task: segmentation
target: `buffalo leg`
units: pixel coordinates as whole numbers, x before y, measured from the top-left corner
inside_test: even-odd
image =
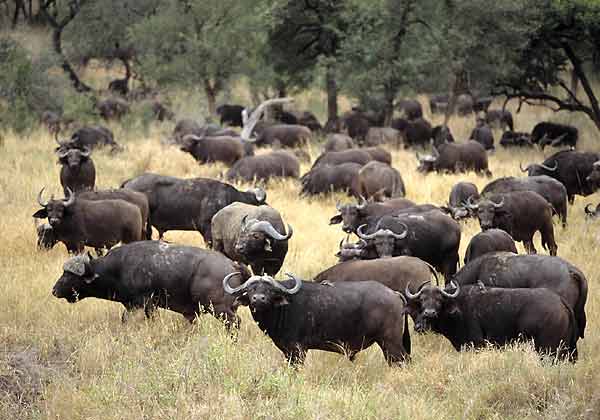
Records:
[[[531,239],[529,240],[523,241],[523,243],[527,253],[530,254],[537,254],[537,251],[533,243],[533,239]]]
[[[296,367],[303,364],[306,356],[306,352],[299,348],[295,348],[291,349],[282,349],[287,360],[289,365],[293,367]]]
[[[391,337],[387,340],[384,339],[377,341],[377,343],[381,349],[388,364],[393,367],[406,362],[409,361],[410,357],[401,342],[399,337]]]

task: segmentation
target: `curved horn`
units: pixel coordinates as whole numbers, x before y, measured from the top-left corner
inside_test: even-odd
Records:
[[[42,199],[42,195],[45,188],[45,187],[41,189],[37,196],[37,201],[40,205],[41,206],[45,208],[48,204],[47,200],[46,202],[43,202]]]
[[[436,284],[438,287],[440,283],[439,280],[437,273],[434,267],[430,264],[424,261],[427,265],[431,272],[436,282]]]
[[[267,235],[276,240],[281,241],[290,239],[294,231],[288,223],[288,235],[283,235],[276,231],[272,224],[267,221],[260,221],[252,225],[251,230],[254,231],[264,232]]]
[[[56,153],[60,159],[61,159],[65,158],[68,154],[68,150],[65,150],[61,148],[62,146],[56,149]]]
[[[524,172],[528,172],[532,165],[531,164],[526,166],[525,168],[522,167],[522,163],[520,161],[519,166],[521,171]]]
[[[366,207],[368,203],[364,196],[360,195],[360,203],[356,206],[358,210],[362,210]]]
[[[271,276],[265,276],[261,277],[262,281],[266,281],[272,285],[276,288],[287,294],[292,295],[297,293],[301,289],[302,285],[302,281],[296,277],[291,273],[285,273],[289,278],[295,280],[295,285],[289,289],[282,285],[282,283],[274,280]]]
[[[455,289],[454,293],[449,293],[444,290],[445,289],[440,289],[440,290],[442,294],[443,295],[448,298],[456,298],[459,294],[460,290],[460,286],[457,284],[452,280],[450,283],[450,286],[455,288]]]
[[[412,300],[417,299],[421,294],[424,286],[428,283],[430,283],[430,280],[427,280],[420,285],[416,294],[412,294],[409,289],[410,283],[410,281],[405,288],[405,292],[404,293],[407,298],[407,299]]]
[[[372,234],[364,234],[362,231],[362,229],[368,225],[364,224],[360,226],[359,226],[356,232],[360,239],[366,240],[373,239],[376,235],[377,232],[376,232]]]
[[[407,236],[408,232],[408,227],[406,224],[402,223],[400,223],[401,227],[402,225],[404,229],[402,233],[398,234],[390,230],[390,231],[392,235],[395,239],[403,239]]]
[[[82,151],[80,151],[80,154],[85,157],[89,157],[91,153],[91,150],[86,146],[85,145]]]
[[[363,248],[367,246],[368,245],[366,241],[364,239],[360,238],[357,244],[360,244],[360,247]]]
[[[479,205],[477,204],[473,204],[472,200],[473,198],[473,196],[469,196],[466,201],[466,206],[471,209],[475,210],[478,209]]]
[[[554,163],[555,164],[553,168],[545,165],[543,164],[539,164],[539,166],[548,171],[549,171],[553,172],[557,170],[558,166],[558,161],[555,160]]]
[[[585,213],[591,216],[595,216],[595,213],[589,209],[590,208],[588,207],[593,205],[590,203],[588,203],[585,207],[584,209]]]
[[[236,288],[232,288],[229,284],[230,279],[234,276],[236,275],[240,275],[242,273],[238,272],[234,272],[225,276],[222,283],[223,285],[224,291],[228,294],[235,294],[247,287],[250,281],[250,279],[243,283],[243,284]]]
[[[68,197],[64,201],[64,206],[67,207],[71,206],[74,202],[75,200],[75,196],[71,189],[68,187],[66,187]]]
[[[499,203],[494,203],[494,202],[490,200],[495,208],[501,208],[504,204],[504,196]]]

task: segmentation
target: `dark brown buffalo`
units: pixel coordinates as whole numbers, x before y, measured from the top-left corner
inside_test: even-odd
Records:
[[[263,181],[267,181],[272,178],[284,177],[285,178],[298,178],[300,175],[300,164],[298,158],[291,152],[282,150],[278,150],[265,154],[245,157],[237,161],[229,170],[226,174],[226,180]]]
[[[597,218],[600,214],[600,204],[597,205],[593,211],[589,208],[594,206],[590,203],[587,203],[584,209],[587,218]]]
[[[59,114],[51,111],[46,111],[42,113],[40,121],[46,128],[51,134],[56,135],[60,132],[61,128],[62,119]]]
[[[346,134],[359,144],[363,143],[371,126],[371,123],[368,117],[365,113],[358,111],[351,111],[341,116],[339,121],[340,127],[340,131],[345,134]]]
[[[60,143],[61,145],[82,149],[86,147],[92,150],[98,147],[110,147],[111,152],[121,151],[124,148],[115,142],[113,133],[108,128],[101,126],[87,126],[79,129],[73,133],[70,139],[65,142]]]
[[[418,258],[407,256],[399,256],[397,257],[380,259],[347,261],[339,263],[319,273],[314,279],[315,282],[322,282],[327,281],[332,283],[343,282],[372,280],[381,283],[393,290],[402,293],[410,283],[415,287],[411,290],[416,291],[419,285],[431,279],[433,269],[426,263]]]
[[[432,155],[421,156],[416,154],[420,164],[417,171],[425,173],[434,171],[439,172],[456,172],[472,170],[478,173],[482,173],[487,176],[492,176],[488,168],[488,157],[486,152],[482,145],[475,141],[469,141],[465,143],[446,143],[441,145],[438,150],[434,145]]]
[[[434,127],[433,126],[431,134],[435,147],[439,147],[441,144],[448,143],[454,143],[455,140],[451,132],[449,127],[445,125],[438,125]]]
[[[124,182],[120,187],[142,192],[147,196],[150,208],[150,219],[152,226],[158,230],[160,239],[168,230],[175,230],[198,231],[210,247],[212,241],[211,222],[213,215],[224,207],[234,202],[241,202],[256,205],[265,204],[266,194],[262,189],[257,188],[243,192],[229,184],[212,179],[202,178],[182,179],[150,173],[146,173]]]
[[[376,202],[368,202],[362,197],[360,202],[356,204],[347,204],[343,205],[337,204],[336,207],[339,213],[331,218],[329,224],[338,224],[343,222],[342,226],[342,230],[347,233],[354,233],[362,224],[376,224],[378,219],[385,215],[393,214],[401,210],[414,207],[416,203],[404,198],[398,198],[385,201],[380,203]]]
[[[501,251],[505,251],[509,252],[518,253],[514,240],[508,233],[500,229],[488,229],[473,236],[467,248],[464,260],[465,265],[477,258],[485,254]]]
[[[524,178],[508,177],[499,178],[486,185],[481,192],[482,196],[498,193],[508,193],[516,191],[533,191],[544,197],[551,206],[554,214],[557,214],[560,218],[564,228],[567,223],[567,191],[564,185],[560,182],[547,176],[533,176]]]
[[[594,193],[598,187],[592,183],[588,182],[587,178],[592,172],[595,162],[600,161],[600,153],[592,152],[581,152],[567,150],[558,152],[548,157],[542,164],[531,164],[521,170],[531,176],[547,175],[561,182],[566,188],[569,203],[573,204],[575,195],[587,196]]]
[[[473,140],[479,143],[487,150],[495,150],[494,142],[494,138],[492,130],[489,125],[487,125],[484,119],[478,118],[476,127],[472,131],[469,138],[471,140]]]
[[[243,127],[242,114],[244,107],[240,105],[223,104],[217,107],[216,110],[217,115],[219,115],[220,119],[220,124],[223,125],[227,124],[232,126]]]
[[[368,199],[372,199],[375,201],[383,201],[387,198],[392,198],[403,197],[406,193],[403,181],[399,172],[395,169],[387,164],[377,161],[372,161],[363,166],[359,171],[357,182],[359,195]]]
[[[393,128],[400,130],[403,134],[404,142],[407,147],[423,147],[429,144],[429,142],[432,137],[432,127],[429,122],[421,118],[411,121],[409,121],[403,129],[400,124],[392,125]]]
[[[299,125],[281,124],[276,124],[264,128],[257,136],[255,144],[258,146],[273,146],[278,145],[285,148],[295,148],[303,146],[310,142],[312,139],[312,134],[310,129],[304,126]]]
[[[385,359],[391,366],[408,361],[410,353],[410,337],[405,313],[404,297],[379,283],[371,281],[328,283],[324,284],[302,281],[289,274],[290,280],[279,282],[268,276],[254,276],[238,287],[233,288],[229,285],[232,275],[228,275],[222,280],[225,292],[235,297],[240,304],[249,306],[252,316],[261,330],[269,336],[291,364],[302,364],[309,349],[321,350],[344,354],[353,361],[357,353],[375,343],[382,349]]]
[[[78,198],[90,201],[111,200],[123,200],[135,205],[139,208],[142,218],[142,238],[151,239],[152,231],[149,216],[150,213],[148,200],[145,194],[133,190],[122,188],[117,189],[88,191],[77,194]]]
[[[201,125],[195,121],[191,119],[182,119],[177,122],[173,132],[172,136],[176,143],[181,144],[184,137],[188,135],[194,135],[200,137],[205,134]]]
[[[104,120],[119,120],[130,112],[130,108],[128,103],[122,99],[116,98],[106,98],[108,99],[101,100],[96,104],[96,108],[97,108],[100,115]]]
[[[476,210],[480,225],[483,231],[493,228],[502,229],[511,235],[515,241],[523,242],[525,248],[529,254],[537,253],[533,241],[533,236],[538,230],[541,234],[542,246],[549,251],[551,255],[555,256],[558,248],[554,238],[554,232],[552,220],[552,210],[550,204],[538,193],[531,191],[518,191],[509,193],[491,195],[475,204],[468,203],[469,208]]]
[[[392,160],[391,153],[381,147],[365,147],[363,148],[359,149],[368,153],[372,156],[373,160],[381,162],[386,164],[391,165]]]
[[[533,129],[531,135],[531,141],[535,144],[537,144],[543,148],[547,145],[554,147],[565,145],[575,148],[579,137],[577,128],[569,125],[560,124],[549,122],[539,122]]]
[[[156,120],[162,122],[168,120],[173,120],[175,116],[174,112],[158,99],[153,99],[150,104],[151,110]]]
[[[459,220],[471,216],[470,212],[466,204],[469,199],[478,200],[480,196],[476,185],[469,182],[459,182],[453,186],[449,195],[448,203],[448,207],[442,207],[443,210],[451,215],[455,220]]]
[[[585,309],[588,293],[588,282],[583,273],[576,267],[561,258],[541,255],[517,255],[511,252],[497,252],[484,255],[477,259],[473,259],[456,274],[453,279],[458,285],[476,284],[480,283],[486,286],[504,288],[545,288],[554,292],[563,298],[568,305],[573,309],[578,326],[579,337],[584,338],[584,331],[587,323]]]
[[[302,125],[310,129],[312,133],[317,133],[323,131],[323,127],[317,118],[312,112],[308,111],[305,111],[294,114],[296,115],[298,125]]]
[[[500,145],[504,147],[532,147],[534,146],[532,142],[530,133],[509,131],[504,131],[500,140]]]
[[[482,348],[490,344],[500,346],[516,341],[533,340],[536,351],[541,354],[573,361],[577,359],[578,326],[572,308],[556,293],[544,288],[531,289],[492,288],[479,285],[460,286],[451,282],[452,291],[424,284],[415,295],[406,289],[405,294],[408,301],[407,310],[414,319],[416,331],[431,331],[444,335],[457,351],[469,348]]]
[[[287,225],[287,234],[281,215],[274,209],[266,205],[254,206],[243,203],[236,202],[225,207],[215,214],[212,219],[213,249],[224,254],[233,260],[250,265],[255,274],[262,274],[275,275],[281,268],[288,250],[288,242],[294,233],[291,226]]]
[[[127,243],[141,240],[143,226],[141,213],[138,207],[123,200],[112,200],[90,201],[78,198],[68,190],[67,198],[56,200],[52,198],[47,202],[42,201],[43,188],[38,195],[37,200],[42,208],[33,214],[33,218],[48,219],[57,240],[64,243],[68,251],[74,253],[81,253],[86,245],[99,250],[103,248],[109,248],[120,242]]]
[[[507,127],[511,133],[514,129],[513,117],[511,112],[507,110],[496,109],[490,110],[489,108],[485,114],[485,122],[488,126],[503,129],[501,130],[505,131]]]
[[[312,168],[315,168],[320,166],[331,165],[333,166],[351,162],[360,164],[361,166],[373,160],[375,160],[370,153],[362,149],[352,149],[348,150],[344,150],[336,152],[326,152],[320,155],[315,161]]]
[[[151,317],[157,307],[168,309],[182,314],[188,321],[193,322],[203,312],[209,313],[226,322],[227,327],[240,325],[236,312],[238,305],[230,295],[224,292],[222,285],[223,277],[233,272],[241,272],[242,281],[250,277],[248,270],[219,253],[189,246],[173,245],[160,241],[140,241],[112,249],[106,256],[92,260],[88,255],[76,256],[65,262],[62,275],[53,288],[52,293],[56,298],[64,298],[71,304],[86,298],[93,297],[122,303],[126,309],[121,320],[126,321],[129,313],[137,309],[144,309],[146,316]]]
[[[193,156],[195,160],[202,164],[216,162],[222,162],[229,166],[232,165],[244,156],[244,145],[242,140],[238,137],[223,136],[217,137],[200,137],[193,135],[185,135],[182,140],[181,150],[189,153]]]
[[[89,148],[85,147],[81,150],[77,148],[62,146],[55,151],[59,159],[58,162],[61,166],[60,176],[60,180],[65,196],[68,189],[76,193],[83,191],[94,189],[96,176],[95,166],[90,156],[91,152]]]
[[[373,225],[364,225],[358,228],[356,233],[359,237],[367,242],[368,246],[374,249],[380,258],[386,258],[394,256],[407,255],[420,258],[432,265],[447,278],[453,275],[456,271],[459,260],[458,250],[460,245],[461,229],[458,223],[438,209],[435,209],[420,213],[409,213],[410,209],[405,209],[405,213],[383,216]]]
[[[301,191],[301,195],[315,195],[337,191],[347,191],[350,196],[358,196],[358,173],[362,166],[361,164],[350,162],[337,165],[323,165],[315,167],[305,174],[300,178],[302,186]]]
[[[355,144],[351,137],[344,134],[336,133],[332,133],[327,136],[327,139],[323,149],[326,152],[335,151],[335,152],[354,148]]]
[[[396,106],[399,111],[402,112],[405,117],[409,120],[415,120],[423,117],[423,112],[422,107],[419,101],[412,99],[403,99],[398,102]]]

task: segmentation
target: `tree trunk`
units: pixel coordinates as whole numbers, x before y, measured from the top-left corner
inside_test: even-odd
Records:
[[[338,91],[335,74],[335,70],[333,65],[328,65],[326,71],[326,82],[328,114],[327,125],[335,124],[337,120],[338,116],[338,105],[337,101]]]
[[[62,51],[62,32],[65,26],[59,26],[55,28],[53,34],[53,46],[56,53],[62,58],[62,62],[61,66],[68,76],[72,83],[75,89],[79,92],[89,92],[93,89],[83,82],[82,82],[72,67],[67,59],[64,55]]]
[[[215,87],[211,84],[209,79],[204,79],[204,88],[207,99],[209,115],[212,117],[216,114],[216,91]]]
[[[394,111],[394,101],[395,103],[396,90],[388,87],[386,90],[385,94],[384,117],[384,127],[390,127],[392,122]]]
[[[578,88],[579,80],[576,73],[573,68],[572,70],[571,68],[570,74],[571,78],[570,83],[570,89],[573,94],[573,95],[577,96],[577,92]],[[574,98],[572,98],[568,99],[572,102],[575,102]]]
[[[444,121],[443,125],[447,126],[451,116],[453,114],[456,101],[457,93],[459,86],[459,78],[454,72],[451,77],[450,88],[447,105],[444,116]]]

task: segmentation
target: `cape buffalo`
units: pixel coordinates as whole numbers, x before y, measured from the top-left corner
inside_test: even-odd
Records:
[[[62,146],[55,151],[59,159],[58,162],[61,166],[60,177],[60,181],[66,196],[68,188],[75,193],[88,190],[93,190],[95,185],[96,172],[94,163],[90,156],[91,152],[89,148],[85,147],[81,150],[77,148]]]
[[[198,231],[210,247],[212,241],[211,222],[213,215],[224,207],[236,201],[254,205],[265,204],[266,194],[262,189],[255,189],[244,192],[238,190],[231,185],[215,180],[203,178],[182,179],[150,173],[146,173],[126,181],[120,186],[144,193],[147,196],[150,208],[150,219],[152,226],[158,230],[161,239],[166,231],[175,230]]]
[[[364,147],[359,149],[370,154],[373,159],[374,160],[391,166],[392,160],[391,153],[381,147],[374,146],[376,147]]]
[[[220,119],[220,124],[223,125],[227,124],[232,126],[243,127],[242,114],[244,107],[239,105],[224,104],[217,107],[216,110],[217,115],[219,115]]]
[[[548,122],[539,122],[533,129],[531,135],[531,141],[536,144],[540,145],[542,149],[547,145],[554,147],[565,145],[575,148],[578,140],[578,130],[573,126]]]
[[[125,308],[122,320],[126,321],[128,313],[136,309],[144,309],[147,317],[152,315],[156,307],[168,309],[182,314],[188,321],[193,322],[200,313],[207,312],[225,321],[227,326],[239,326],[239,320],[236,313],[238,305],[230,295],[225,293],[222,287],[222,278],[233,272],[238,273],[242,280],[249,278],[248,270],[219,253],[189,246],[173,245],[158,241],[141,241],[112,249],[106,256],[93,260],[87,255],[73,257],[64,264],[63,273],[53,288],[52,294],[58,298],[65,298],[70,304],[86,298],[93,297],[122,303]]]
[[[350,162],[333,166],[331,165],[323,165],[315,167],[305,174],[300,178],[302,186],[301,191],[301,195],[314,195],[336,191],[347,191],[348,195],[354,196],[358,196],[358,188],[357,181],[358,173],[362,166],[361,164]]]
[[[323,127],[317,118],[312,112],[308,111],[304,111],[295,114],[297,120],[296,124],[304,126],[310,129],[314,133],[323,131]]]
[[[504,147],[533,147],[530,133],[509,131],[504,131],[499,143]]]
[[[432,128],[431,137],[433,140],[435,148],[445,143],[454,143],[455,140],[451,132],[449,127],[445,125],[438,125]]]
[[[389,165],[376,161],[372,161],[363,166],[359,171],[357,181],[359,195],[368,199],[372,198],[376,201],[384,201],[385,198],[390,198],[403,197],[406,193],[403,181],[399,172]]]
[[[568,201],[572,204],[576,195],[586,196],[592,194],[596,191],[597,187],[586,180],[591,173],[594,167],[594,163],[600,160],[600,153],[592,152],[580,152],[568,150],[564,150],[556,153],[549,157],[542,164],[531,164],[521,170],[531,176],[547,175],[561,182],[565,187],[567,191]]]
[[[249,182],[254,180],[259,181],[267,181],[272,178],[282,177],[285,178],[298,178],[300,175],[300,164],[298,158],[291,152],[283,150],[279,150],[264,154],[245,157],[237,161],[229,170],[226,174],[226,180],[243,180]]]
[[[312,140],[312,135],[311,130],[304,126],[299,125],[279,124],[266,127],[258,134],[255,142],[256,146],[271,146],[278,145],[285,148],[294,148],[302,146],[308,143]]]
[[[476,211],[480,226],[483,231],[493,228],[498,228],[507,232],[517,241],[523,242],[528,253],[533,254],[537,253],[533,241],[534,233],[539,231],[541,235],[542,246],[549,251],[551,255],[555,256],[558,248],[554,238],[554,233],[552,219],[552,210],[550,204],[538,193],[531,191],[517,191],[513,192],[491,195],[475,204],[468,203],[469,208]]]
[[[469,138],[479,143],[487,150],[491,150],[495,149],[494,144],[494,137],[491,128],[486,124],[484,119],[478,118],[476,127],[472,131]]]
[[[362,224],[375,224],[379,218],[385,215],[393,214],[397,211],[415,206],[415,203],[405,198],[398,198],[389,200],[382,202],[368,202],[361,196],[361,201],[356,204],[348,204],[342,205],[339,203],[336,204],[336,208],[339,213],[331,218],[329,224],[338,224],[343,222],[342,226],[342,230],[347,233],[354,233]]]
[[[593,206],[591,203],[587,203],[584,209],[587,218],[598,218],[596,217],[600,216],[600,204],[597,205],[594,210],[590,210],[590,206],[594,207]]]
[[[374,248],[380,258],[404,255],[417,257],[431,264],[447,278],[453,275],[456,271],[459,260],[458,252],[460,244],[461,230],[459,224],[439,210],[436,209],[416,214],[408,214],[388,215],[381,217],[374,227],[368,227],[369,232],[365,232],[366,225],[359,227],[356,232],[359,237],[367,242],[369,246]]]
[[[549,290],[541,288],[535,289],[490,288],[479,285],[461,286],[451,282],[452,292],[435,286],[423,285],[415,295],[407,289],[405,293],[408,302],[407,307],[415,322],[415,330],[420,331],[429,330],[444,335],[458,352],[468,346],[478,349],[490,344],[502,346],[515,341],[532,339],[538,353],[575,361],[577,357],[577,323],[571,308],[560,296]]]
[[[202,164],[213,162],[222,162],[227,165],[231,166],[244,156],[244,146],[243,142],[240,138],[228,136],[212,137],[200,137],[193,135],[185,135],[182,140],[181,150],[189,153],[193,156],[195,160]]]
[[[124,116],[130,112],[130,108],[128,103],[122,99],[116,98],[109,98],[102,100],[98,101],[96,105],[98,112],[103,119],[107,121],[112,120],[120,120]]]
[[[465,143],[447,143],[440,145],[439,150],[433,145],[433,154],[422,157],[417,153],[417,158],[420,164],[417,170],[420,172],[426,173],[434,171],[439,172],[451,172],[472,170],[478,173],[482,173],[488,176],[492,176],[488,168],[488,156],[483,146],[475,141],[469,141]]]
[[[73,133],[70,139],[59,145],[64,146],[78,148],[82,150],[86,147],[92,150],[98,147],[110,147],[112,153],[120,151],[124,148],[115,142],[113,133],[108,128],[101,126],[87,126],[79,129]]]
[[[370,120],[364,113],[357,111],[352,111],[341,116],[339,123],[341,132],[349,136],[359,144],[363,143],[366,137],[371,124]]]
[[[255,274],[264,274],[275,275],[280,269],[283,264],[288,248],[288,242],[294,232],[289,224],[286,235],[284,224],[280,214],[274,209],[266,205],[254,206],[237,202],[224,207],[213,216],[212,221],[213,249],[222,253],[234,260],[242,262],[251,266]]]
[[[354,148],[355,144],[351,137],[344,134],[332,133],[327,136],[327,139],[323,149],[326,152],[335,151],[335,152]]]
[[[446,207],[441,207],[443,211],[451,215],[455,220],[459,220],[471,216],[471,214],[466,204],[468,199],[472,197],[473,200],[478,200],[480,196],[476,185],[469,182],[459,182],[452,187],[449,195],[448,206]]]
[[[48,202],[42,202],[43,187],[36,198],[42,208],[33,214],[33,217],[42,219],[47,218],[57,241],[63,242],[70,253],[81,253],[85,246],[93,247],[98,251],[103,248],[109,248],[120,242],[127,243],[142,240],[142,216],[138,207],[123,200],[112,200],[90,201],[78,198],[68,189],[66,199],[56,200],[52,197]]]
[[[567,223],[567,191],[564,185],[560,182],[547,176],[533,176],[524,178],[508,177],[499,178],[486,185],[481,192],[481,196],[500,193],[506,193],[518,191],[533,191],[541,195],[551,205],[553,213],[558,215],[561,220],[563,228]]]
[[[409,121],[402,130],[399,125],[393,127],[403,132],[404,142],[407,147],[423,147],[427,145],[432,137],[432,127],[430,123],[422,118],[419,118],[413,121]]]
[[[587,300],[588,290],[588,283],[583,273],[576,267],[561,258],[541,255],[518,255],[507,252],[495,252],[473,259],[456,274],[453,279],[457,284],[461,285],[482,283],[487,286],[509,288],[546,288],[558,294],[573,308],[579,331],[578,335],[583,338],[586,325],[585,305]]]
[[[493,127],[499,128],[505,131],[507,127],[512,132],[514,129],[513,117],[511,112],[507,110],[494,109],[492,110],[488,110],[485,114],[485,122],[488,126]]]
[[[410,338],[403,297],[380,283],[369,281],[330,283],[323,284],[302,281],[290,274],[291,280],[279,282],[268,276],[254,276],[238,287],[232,288],[228,283],[235,274],[230,274],[223,279],[223,287],[226,293],[233,295],[239,303],[250,307],[252,316],[261,330],[269,336],[291,364],[302,364],[309,349],[321,350],[344,354],[353,361],[357,353],[375,343],[379,345],[387,362],[392,365],[408,361],[410,353]]]
[[[508,233],[500,229],[492,229],[494,228],[480,232],[472,237],[467,247],[464,262],[465,265],[477,258],[485,254],[494,252],[503,251],[518,253],[514,240]]]
[[[403,99],[397,102],[396,107],[408,120],[414,120],[423,117],[423,112],[422,107],[419,101],[412,99]]]
[[[351,162],[360,164],[361,166],[373,160],[375,160],[370,153],[361,149],[351,149],[335,152],[325,152],[318,157],[313,164],[312,168],[315,168],[319,166],[330,165],[338,165]]]

